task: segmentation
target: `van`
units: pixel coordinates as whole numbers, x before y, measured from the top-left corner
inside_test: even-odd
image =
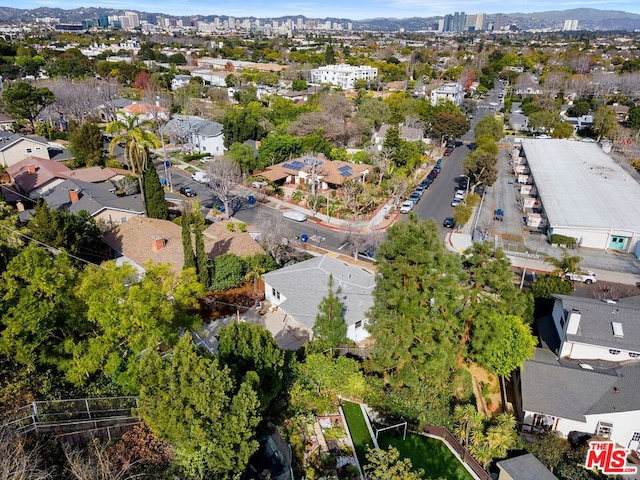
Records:
[[[210,183],[210,179],[209,175],[205,172],[201,172],[199,171],[192,174],[192,179],[197,182],[202,183]]]

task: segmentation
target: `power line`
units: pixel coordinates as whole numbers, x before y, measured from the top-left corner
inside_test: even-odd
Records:
[[[47,249],[52,253],[57,254],[63,252],[68,255],[68,256],[86,264],[98,267],[106,270],[106,268],[101,265],[87,260],[72,254],[63,249],[58,248],[47,244],[25,234],[15,230],[1,224],[0,227],[22,238],[25,238]]]

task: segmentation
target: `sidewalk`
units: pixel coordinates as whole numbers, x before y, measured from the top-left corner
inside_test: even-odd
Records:
[[[448,234],[445,243],[446,247],[451,251],[461,253],[466,249],[472,245],[471,234],[471,221],[459,231],[453,231]],[[640,286],[640,275],[629,273],[606,270],[601,269],[589,268],[589,270],[595,272],[599,280],[624,284]],[[524,256],[506,255],[510,260],[513,267],[541,273],[547,273],[551,271],[552,267],[539,258],[533,258]]]

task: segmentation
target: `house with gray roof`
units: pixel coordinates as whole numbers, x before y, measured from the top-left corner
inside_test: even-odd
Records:
[[[406,141],[428,143],[428,139],[424,138],[424,132],[422,128],[416,128],[403,125],[398,127],[399,131],[399,138]],[[382,124],[377,132],[373,136],[373,142],[377,150],[381,150],[388,131],[393,126],[389,124]]]
[[[499,469],[498,480],[557,480],[557,477],[550,472],[536,457],[531,454],[520,455],[520,456],[496,462]]]
[[[65,179],[54,188],[44,193],[42,197],[52,209],[63,209],[75,213],[85,210],[100,223],[112,226],[122,224],[137,216],[145,215],[145,208],[141,194],[125,196],[116,195],[117,187],[111,182],[92,183],[74,179]],[[29,211],[21,212],[21,218],[29,215]]]
[[[640,445],[640,363],[635,362],[615,368],[597,369],[587,364],[577,363],[559,359],[550,351],[545,349],[537,349],[534,358],[526,362],[519,373],[514,375],[516,387],[516,409],[521,420],[523,431],[540,431],[547,427],[565,437],[572,431],[581,432],[608,438],[622,446],[637,451]]]
[[[612,362],[616,364],[640,359],[640,305],[633,302],[625,302],[609,303],[594,299],[560,295],[554,295],[555,301],[552,313],[553,322],[559,340],[558,347],[555,353],[561,358],[579,360],[583,362]]]
[[[344,316],[347,327],[347,337],[356,342],[364,341],[369,335],[366,329],[367,313],[373,305],[373,290],[375,286],[375,275],[360,267],[343,261],[328,255],[323,255],[262,275],[265,287],[265,299],[280,310],[292,317],[310,331],[312,331],[321,301],[327,296],[329,277],[333,276],[334,288],[340,290],[340,298],[344,306]]]
[[[179,141],[190,146],[191,149],[200,153],[207,153],[213,156],[220,156],[225,154],[223,125],[219,123],[204,119],[196,116],[178,115],[174,115],[173,118],[161,127],[161,133],[167,136],[172,143]]]

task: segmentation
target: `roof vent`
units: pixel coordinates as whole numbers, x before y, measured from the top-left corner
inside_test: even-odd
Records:
[[[624,338],[624,334],[622,324],[618,322],[611,322],[612,326],[613,332],[614,337],[620,338]]]

